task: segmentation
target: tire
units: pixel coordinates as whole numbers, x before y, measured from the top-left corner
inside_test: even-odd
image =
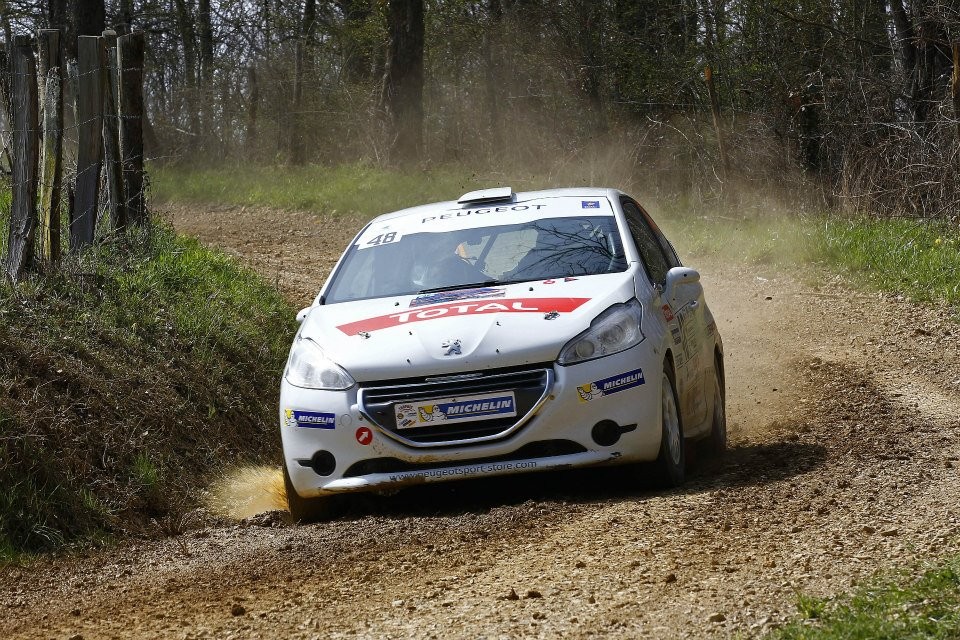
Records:
[[[714,396],[714,406],[712,426],[708,440],[710,453],[715,456],[722,456],[727,449],[727,427],[725,407],[725,381],[723,377],[723,372],[718,359],[715,365]]]
[[[298,494],[292,484],[285,460],[283,466],[283,471],[286,499],[291,520],[296,523],[306,523],[322,521],[331,519],[335,514],[334,496],[324,497],[304,498]]]
[[[685,445],[679,408],[672,369],[669,364],[665,362],[661,384],[661,443],[656,465],[658,484],[663,487],[676,487],[681,485],[685,482],[686,462]]]

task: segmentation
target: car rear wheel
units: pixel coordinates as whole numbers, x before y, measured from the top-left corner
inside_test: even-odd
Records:
[[[289,514],[293,522],[304,523],[315,522],[329,519],[335,516],[334,497],[321,497],[305,498],[299,495],[292,484],[287,467],[284,460],[283,469],[285,491]]]
[[[686,465],[685,448],[673,373],[669,365],[665,365],[662,375],[661,388],[661,442],[659,454],[657,461],[659,484],[666,487],[673,487],[681,485],[685,479],[685,469]]]
[[[709,438],[709,444],[711,453],[718,456],[723,454],[727,448],[727,428],[725,408],[725,387],[722,370],[719,361],[715,365],[714,398],[714,408],[711,432]]]

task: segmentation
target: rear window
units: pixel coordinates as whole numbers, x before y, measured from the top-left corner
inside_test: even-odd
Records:
[[[517,224],[406,234],[390,231],[373,235],[365,234],[362,243],[351,246],[342,265],[335,274],[325,298],[328,304],[363,299],[415,294],[434,290],[593,275],[626,271],[627,263],[614,216],[570,216],[535,220]]]

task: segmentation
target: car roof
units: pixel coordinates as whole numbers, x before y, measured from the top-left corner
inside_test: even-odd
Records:
[[[370,222],[375,223],[414,216],[430,215],[460,209],[467,209],[520,203],[550,198],[568,198],[572,200],[584,197],[605,197],[615,201],[623,192],[610,188],[586,187],[571,187],[514,193],[513,198],[499,202],[466,202],[462,203],[455,200],[446,201],[416,206],[381,215]]]

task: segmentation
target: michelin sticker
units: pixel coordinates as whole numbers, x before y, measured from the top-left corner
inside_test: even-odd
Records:
[[[587,402],[645,384],[642,370],[638,369],[583,385],[577,387],[578,394],[581,402]]]
[[[336,415],[329,413],[323,413],[285,409],[286,426],[291,427],[313,428],[326,429],[334,429],[336,424]]]
[[[515,397],[513,392],[471,396],[467,397],[438,399],[416,403],[402,403],[395,407],[396,425],[398,429],[410,429],[443,422],[468,422],[493,418],[505,418],[517,416]]]

